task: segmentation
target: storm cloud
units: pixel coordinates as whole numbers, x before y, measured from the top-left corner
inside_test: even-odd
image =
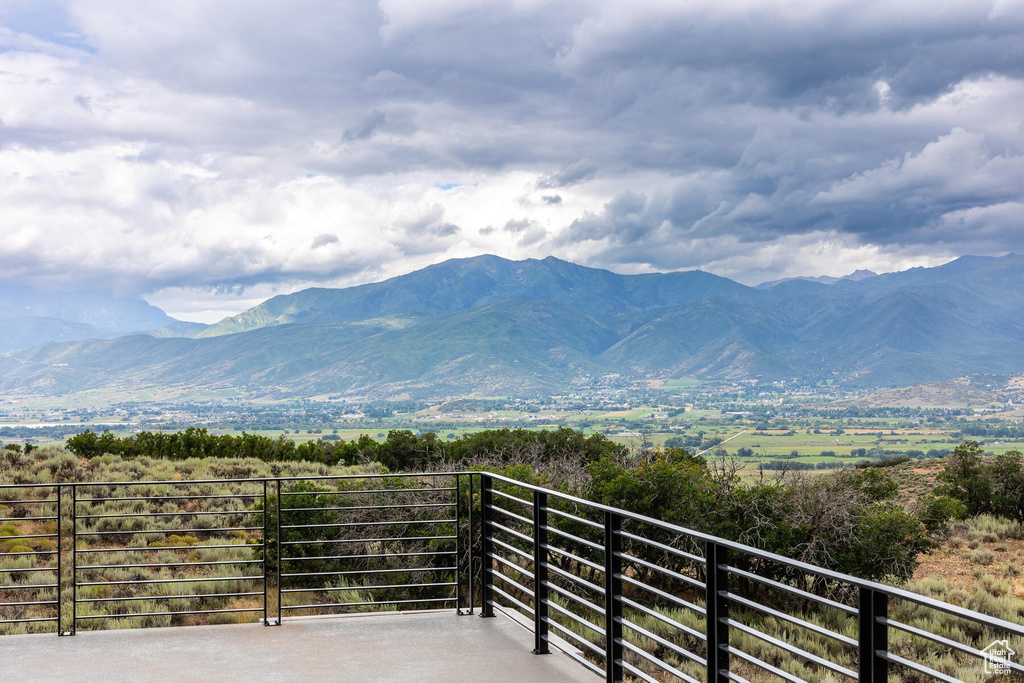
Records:
[[[797,275],[842,275],[859,267],[882,271],[943,262],[963,254],[999,255],[1024,248],[1024,5],[1016,0],[968,0],[934,3],[833,0],[800,4],[761,0],[670,2],[425,0],[141,3],[131,0],[9,0],[0,10],[0,279],[63,286],[102,286],[141,294],[179,317],[211,320],[271,295],[312,285],[341,286],[388,277],[448,258],[489,252],[514,258],[553,256],[623,272],[701,268],[750,283]]]

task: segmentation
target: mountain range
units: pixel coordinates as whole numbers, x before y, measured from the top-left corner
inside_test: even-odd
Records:
[[[206,328],[156,315],[131,322],[138,329],[162,329],[146,334],[46,343],[0,357],[0,391],[51,394],[106,388],[129,392],[155,388],[182,393],[231,387],[253,398],[336,394],[378,398],[471,395],[522,395],[592,385],[610,376],[638,379],[772,380],[827,381],[849,386],[890,387],[944,380],[968,374],[1018,374],[1024,371],[1024,256],[965,257],[941,266],[877,275],[863,271],[839,280],[791,279],[753,288],[703,271],[623,275],[554,259],[511,261],[491,255],[452,260],[381,282],[341,289],[315,288],[277,297]],[[95,329],[114,330],[109,322]],[[73,322],[93,326],[92,319]]]

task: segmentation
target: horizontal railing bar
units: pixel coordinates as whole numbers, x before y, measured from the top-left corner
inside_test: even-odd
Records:
[[[601,529],[603,532],[604,526],[600,523],[596,522],[553,508],[549,506],[546,508],[547,512],[582,524],[597,529]],[[545,489],[541,489],[539,490],[546,491]]]
[[[524,541],[532,544],[534,542],[532,538],[526,535],[493,521],[489,521],[489,527],[506,532]]]
[[[52,555],[56,555],[58,551],[27,551],[25,552],[0,553],[0,557],[29,556],[27,555],[41,556]]]
[[[731,655],[733,655],[767,671],[791,683],[808,683],[808,682],[773,666],[752,655],[750,655],[732,646],[724,645],[723,648]]]
[[[12,569],[0,569],[0,574],[14,573],[43,572],[57,572],[57,567],[47,567],[45,568],[34,568]]]
[[[188,529],[152,530],[120,531],[97,531],[85,532],[79,531],[75,533],[75,537],[84,536],[123,535],[162,534],[173,534],[171,535],[198,533],[228,532],[235,531],[262,531],[264,527],[229,527],[227,528]]]
[[[281,492],[281,496],[307,496],[330,495],[382,494],[383,493],[401,493],[424,492],[449,491],[454,491],[456,487],[427,487],[425,488],[405,488],[383,489],[364,489],[306,492],[285,491]],[[283,511],[290,508],[282,508]]]
[[[204,614],[234,613],[253,612],[262,612],[264,608],[239,608],[235,609],[205,610],[174,611],[158,612],[119,614],[89,615],[76,615],[74,619],[81,620],[116,618],[148,617],[157,616],[195,615]]]
[[[53,498],[55,499],[30,499],[10,500],[0,499],[0,505],[16,505],[39,504],[57,503],[59,499]],[[46,486],[52,486],[51,484]]]
[[[555,591],[564,597],[572,600],[602,615],[605,615],[605,609],[581,597],[576,595],[570,591],[549,581],[543,581],[542,586]]]
[[[706,615],[706,609],[677,597],[671,594],[643,583],[624,575],[616,574],[616,578],[620,579],[624,582],[652,593],[681,606],[694,611],[702,615]]]
[[[556,635],[561,640],[566,643],[566,647],[559,646],[552,640],[548,641],[560,650],[564,654],[593,672],[600,676],[605,676],[605,672],[602,668],[571,650],[573,643]],[[577,635],[567,631],[555,623],[548,621],[549,625],[566,633],[583,643],[589,642]],[[598,654],[604,655],[603,650],[598,650]]]
[[[569,558],[579,563],[601,572],[605,572],[605,567],[568,551],[556,547],[549,544],[541,544],[541,548],[550,552],[556,553]]]
[[[508,533],[521,541],[525,541],[527,543],[534,543],[534,540],[516,530],[492,520],[493,521],[488,522],[488,526]]]
[[[647,683],[661,683],[661,682],[624,660],[617,660],[621,667],[626,671],[630,673],[634,676]],[[621,643],[626,647],[627,643]]]
[[[561,606],[554,602],[549,602],[548,605],[549,609],[555,610],[576,622],[585,626],[602,636],[606,636],[606,632],[604,628],[600,627],[589,620]]]
[[[588,648],[596,654],[602,657],[605,655],[605,651],[580,635],[570,630],[558,622],[547,616],[544,620],[549,626],[569,635],[576,641]]]
[[[506,575],[499,572],[493,574],[493,577],[501,579],[518,590],[528,595],[532,598],[536,598],[536,595],[534,591],[523,586]]]
[[[14,602],[0,603],[0,607],[13,607],[28,606],[51,605],[56,605],[60,603],[56,599],[51,601],[34,601]]]
[[[533,612],[532,608],[515,598],[497,586],[490,585],[489,588],[494,593],[502,596],[528,613]]]
[[[618,551],[615,555],[627,561],[636,563],[640,565],[661,573],[670,577],[681,581],[699,589],[706,589],[706,584],[693,578],[679,572],[665,568],[650,562]]]
[[[517,571],[525,576],[531,577],[533,576],[532,572],[517,565],[501,557],[491,553],[488,557],[504,565]]]
[[[492,494],[493,494],[506,499],[517,502],[532,508],[533,504],[532,500],[526,500],[512,495],[496,489],[492,488],[491,490]]]
[[[774,587],[789,593],[798,595],[818,603],[838,609],[852,615],[858,615],[858,610],[852,607],[786,584],[760,576],[756,574],[730,566],[725,566],[724,569],[739,576],[747,578],[760,583]]]
[[[253,511],[239,510],[234,511],[205,511],[191,512],[183,511],[161,512],[133,513],[118,513],[91,515],[76,515],[77,519],[123,518],[147,518],[158,517],[185,516],[194,517],[205,516],[258,515],[266,514],[261,510]]]
[[[408,508],[423,508],[454,507],[456,503],[410,503],[408,504],[380,505],[366,506],[346,506],[315,508],[282,508],[281,513],[295,512],[340,511],[363,510],[395,509]]]
[[[512,546],[512,545],[498,539],[492,537],[488,537],[489,541],[515,553],[527,560],[531,562],[533,561],[533,555]]]
[[[855,680],[858,680],[858,673],[847,668],[817,656],[798,647],[791,645],[733,619],[725,618],[722,623],[781,649],[788,653],[809,661]]]
[[[566,571],[547,562],[544,562],[543,565],[547,570],[572,581],[576,584],[584,586],[599,594],[603,594],[604,589]]]
[[[733,672],[723,670],[720,673],[725,676],[728,680],[733,681],[737,683],[752,683],[749,680]]]
[[[25,623],[48,622],[55,622],[58,620],[57,617],[50,617],[46,618],[32,618],[26,619],[4,620],[0,620],[0,624],[14,624]]]
[[[211,577],[180,579],[158,579],[117,581],[105,582],[76,582],[75,585],[79,587],[110,585],[128,585],[151,584],[186,583],[202,582],[231,581],[262,580],[263,576],[228,577]]]
[[[623,639],[619,641],[623,647],[631,651],[667,672],[689,683],[700,683],[700,682],[635,645]],[[635,673],[639,673],[639,669],[631,666],[628,662],[622,661],[623,666],[631,669]],[[661,683],[655,679],[650,678],[655,683]]]
[[[367,591],[388,589],[421,588],[456,586],[458,582],[439,582],[435,583],[403,584],[364,586],[335,587],[323,588],[297,589],[282,589],[280,593],[309,593],[332,592],[355,591]]]
[[[408,520],[377,522],[355,522],[314,524],[298,525],[281,525],[281,530],[319,528],[338,528],[357,527],[380,526],[392,526],[422,524],[454,523],[456,519],[426,519],[422,520]]]
[[[55,521],[60,518],[56,516],[35,516],[33,517],[13,517],[0,518],[0,523],[9,522],[36,521]]]
[[[387,600],[371,602],[337,603],[329,603],[304,605],[282,606],[280,610],[315,609],[377,605],[396,604],[403,604],[449,602],[457,601],[455,597],[451,598],[439,598],[396,600]]]
[[[106,497],[100,497],[78,498],[73,501],[77,504],[92,502],[107,502],[142,501],[159,502],[177,500],[224,499],[260,498],[264,495],[261,493],[255,493],[251,494],[221,494],[188,496],[184,495],[177,496],[149,495]],[[181,483],[190,484],[193,482],[187,481]]]
[[[97,598],[93,599],[81,598],[74,600],[78,603],[111,602],[122,602],[127,601],[150,600],[195,599],[231,597],[237,597],[263,595],[262,591],[254,591],[250,592],[218,593],[184,595],[177,595],[133,596],[113,598]]]
[[[924,638],[982,659],[998,659],[982,651],[964,644],[900,622],[882,617],[877,617],[878,623]],[[1008,660],[998,660],[1006,667],[1024,673],[1024,666]]]
[[[321,561],[326,560],[351,560],[371,558],[384,558],[403,557],[426,556],[432,556],[455,555],[456,551],[440,551],[436,552],[389,553],[377,554],[356,555],[334,556],[292,557],[282,557],[282,562],[312,561],[317,560]]]
[[[138,548],[101,548],[77,549],[76,553],[80,554],[87,553],[104,553],[125,552],[148,551],[168,551],[191,550],[214,549],[225,549],[232,548],[245,549],[262,548],[264,544],[261,540],[261,543],[251,544],[242,543],[236,544],[200,545],[178,546],[154,546]]]
[[[0,590],[34,590],[50,588],[57,588],[59,584],[18,584],[16,585],[0,585]]]
[[[39,534],[25,535],[3,536],[2,538],[7,541],[16,540],[28,539],[45,538],[57,538],[58,534],[54,533],[52,534]]]
[[[338,576],[360,574],[378,574],[385,573],[414,572],[447,571],[452,571],[458,568],[451,565],[451,567],[432,567],[410,568],[381,569],[369,570],[357,570],[326,572],[280,573],[281,578],[293,577]]]
[[[543,526],[542,528],[549,533],[553,533],[565,538],[589,547],[599,552],[603,553],[605,549],[602,544],[595,543],[561,530],[552,526]]]
[[[852,638],[788,614],[776,610],[730,592],[725,592],[725,597],[734,602],[776,618],[793,624],[854,647],[858,647],[858,641]]]
[[[623,625],[652,640],[680,655],[689,659],[702,666],[706,666],[706,659],[701,657],[670,641],[626,619],[623,618],[619,620]]]
[[[624,604],[687,634],[695,639],[706,642],[707,638],[706,634],[700,632],[673,619],[626,597],[622,596],[619,600]]]
[[[949,676],[938,671],[899,656],[885,651],[878,650],[875,654],[877,656],[923,674],[937,680],[943,681],[947,683],[964,683],[959,679]]]
[[[336,539],[326,539],[306,541],[282,541],[280,545],[307,545],[327,543],[374,543],[385,542],[410,541],[451,540],[457,538],[453,535],[445,535],[441,536],[411,536],[379,538]]]
[[[695,562],[702,564],[706,564],[705,558],[680,550],[669,545],[645,538],[641,536],[620,530],[619,535],[630,540],[638,541]]]
[[[148,563],[126,564],[100,565],[79,565],[75,567],[75,571],[90,569],[115,569],[138,568],[190,567],[203,566],[226,565],[251,564],[262,564],[264,560],[230,560],[226,561],[192,562],[166,563]]]
[[[531,525],[533,524],[533,520],[509,511],[496,505],[491,505],[489,509],[495,512],[497,512],[527,524]]]

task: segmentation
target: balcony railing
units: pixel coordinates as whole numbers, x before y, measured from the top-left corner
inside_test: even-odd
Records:
[[[488,618],[500,610],[533,629],[537,655],[557,647],[605,680],[682,681],[825,680],[885,681],[890,671],[905,679],[953,681],[985,671],[1022,676],[1024,669],[1011,654],[1024,652],[1024,626],[893,587],[850,576],[492,473],[433,473],[185,481],[84,482],[0,486],[0,632],[48,632],[71,636],[79,630],[250,621],[279,626],[286,617],[443,607]]]

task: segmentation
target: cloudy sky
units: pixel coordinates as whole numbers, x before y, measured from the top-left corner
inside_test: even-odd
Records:
[[[180,318],[211,322],[276,294],[316,285],[340,286],[378,280],[450,258],[492,253],[511,258],[554,256],[626,273],[700,268],[750,284],[782,277],[937,265],[959,255],[1024,252],[1024,0],[562,0],[363,0],[175,0],[0,0],[0,279],[54,287],[108,287],[139,294]]]

